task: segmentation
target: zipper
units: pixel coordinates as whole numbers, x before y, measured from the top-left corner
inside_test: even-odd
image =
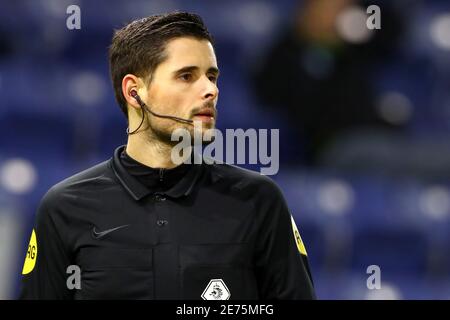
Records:
[[[162,182],[163,180],[164,169],[162,168],[160,168],[159,171],[159,181]]]

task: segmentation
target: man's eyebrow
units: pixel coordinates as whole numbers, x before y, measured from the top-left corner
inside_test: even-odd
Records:
[[[216,67],[210,67],[207,72],[208,73],[212,73],[216,75],[217,77],[220,73],[220,70]]]
[[[174,71],[173,73],[176,74],[181,74],[185,72],[189,72],[196,71],[200,68],[197,66],[187,66],[185,67],[184,67]],[[210,67],[207,71],[207,73],[212,73],[216,75],[217,76],[219,75],[220,71],[217,67]]]

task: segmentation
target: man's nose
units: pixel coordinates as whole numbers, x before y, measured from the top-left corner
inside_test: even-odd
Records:
[[[208,99],[214,100],[218,95],[219,91],[217,84],[212,81],[207,77],[205,77],[205,85],[203,95],[202,95],[205,100]]]

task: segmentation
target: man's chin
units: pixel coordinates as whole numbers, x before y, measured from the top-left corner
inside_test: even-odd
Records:
[[[202,142],[207,144],[214,140],[215,131],[215,125],[213,124],[203,124],[201,128],[197,127],[192,128],[188,131],[193,139],[201,140]]]
[[[206,123],[201,126],[195,126],[186,124],[172,130],[154,130],[158,139],[167,143],[174,145],[178,144],[181,139],[188,141],[190,140],[192,145],[198,144],[207,145],[214,141],[215,137],[216,129],[214,123],[206,124]]]

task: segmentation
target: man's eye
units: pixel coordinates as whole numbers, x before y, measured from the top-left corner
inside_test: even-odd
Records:
[[[180,78],[185,81],[190,81],[192,78],[192,74],[187,73],[189,74],[184,74],[180,75]]]
[[[216,76],[209,76],[209,78],[208,76],[209,80],[213,82],[213,83],[217,83],[218,77]]]

